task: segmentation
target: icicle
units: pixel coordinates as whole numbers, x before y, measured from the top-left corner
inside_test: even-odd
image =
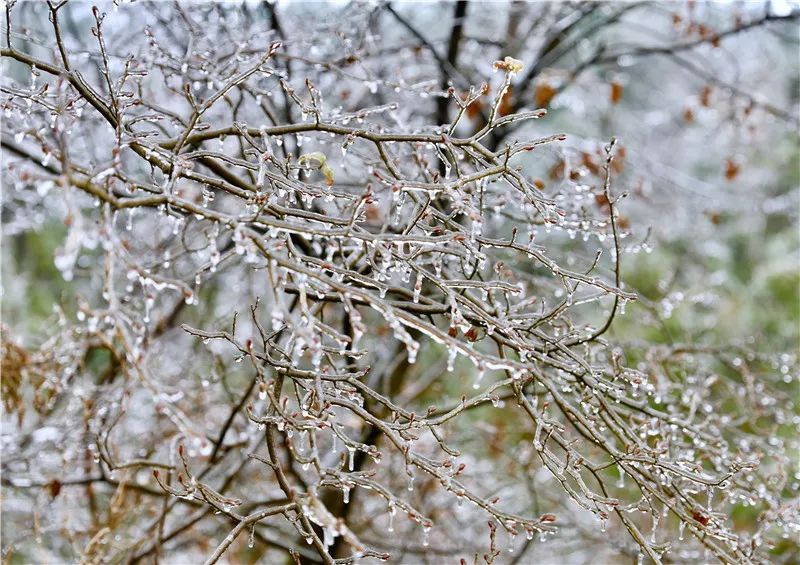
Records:
[[[423,526],[423,538],[422,543],[424,547],[428,547],[429,545],[429,533],[431,529],[431,526]]]
[[[480,383],[485,374],[485,369],[483,365],[479,364],[477,368],[477,373],[475,381],[472,388],[476,390],[480,388]]]
[[[354,469],[354,460],[355,448],[351,446],[347,446],[348,454],[348,468],[351,473]]]
[[[620,488],[624,488],[625,484],[625,471],[620,465],[618,468],[619,470],[620,476],[617,483],[617,487]]]
[[[679,541],[683,541],[684,539],[684,532],[686,524],[684,521],[681,521],[679,525]]]
[[[145,297],[144,305],[145,309],[143,319],[142,321],[147,325],[150,321],[150,316],[152,307],[154,303],[155,299],[151,294]]]
[[[210,272],[215,273],[217,269],[217,265],[220,263],[221,255],[216,243],[216,239],[212,238],[209,245],[210,247],[210,253],[209,257],[210,265]]]
[[[416,361],[418,353],[420,347],[418,342],[414,341],[407,343],[407,359],[409,364],[414,364]]]
[[[457,355],[457,348],[453,345],[451,345],[448,352],[447,367],[447,371],[451,373],[454,369],[455,360]]]
[[[348,504],[350,499],[350,487],[346,485],[345,484],[342,488],[343,496],[343,502],[344,504]]]
[[[396,511],[394,504],[391,501],[389,504],[389,519],[387,531],[390,533],[394,532],[394,518]]]
[[[323,529],[323,544],[326,549],[334,543],[335,534],[333,530],[326,526]]]
[[[659,523],[659,516],[657,512],[653,514],[653,522],[651,535],[650,542],[654,544],[655,544],[657,540],[656,539],[657,528]]]
[[[209,203],[213,201],[215,196],[214,192],[204,186],[201,191],[202,201],[202,205],[204,208],[208,208]]]

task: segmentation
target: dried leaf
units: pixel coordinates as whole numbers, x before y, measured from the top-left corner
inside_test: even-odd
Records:
[[[557,89],[545,82],[537,84],[534,93],[535,106],[539,107],[546,107],[557,93]]]
[[[2,393],[3,404],[7,412],[12,413],[16,412],[20,423],[24,415],[25,405],[22,392],[23,372],[29,360],[29,356],[26,350],[12,342],[7,340],[4,335],[2,342],[2,379],[0,379],[0,389]]]
[[[57,479],[52,479],[48,485],[49,494],[53,499],[57,497],[61,491],[62,485],[61,481]]]
[[[616,81],[612,81],[610,85],[610,99],[611,103],[616,105],[621,101],[623,93],[623,85]]]
[[[724,176],[727,181],[732,181],[739,175],[741,167],[733,158],[728,157],[725,162]]]
[[[581,157],[581,163],[591,174],[596,175],[600,172],[600,168],[594,161],[592,155],[586,152],[582,152]]]
[[[505,116],[511,114],[513,110],[512,97],[513,99],[513,88],[509,86],[502,99],[499,106],[498,111],[499,116]]]
[[[564,160],[560,160],[549,170],[549,178],[552,180],[556,180],[564,177],[566,166]]]
[[[624,170],[626,154],[626,149],[623,147],[619,147],[616,152],[610,166],[612,171],[617,174],[621,173]]]
[[[511,74],[516,74],[522,70],[524,66],[523,62],[508,56],[507,56],[501,61],[495,61],[493,65],[495,69],[504,70]]]
[[[599,208],[607,212],[610,210],[610,204],[608,199],[605,194],[595,194],[595,200]]]
[[[466,110],[466,114],[469,119],[473,119],[480,115],[484,107],[483,101],[477,99],[467,106]]]
[[[699,523],[704,526],[708,525],[709,521],[710,521],[709,517],[695,510],[692,514],[692,518]]]
[[[701,91],[699,97],[701,105],[705,107],[709,107],[711,99],[712,89],[710,85],[705,85]]]

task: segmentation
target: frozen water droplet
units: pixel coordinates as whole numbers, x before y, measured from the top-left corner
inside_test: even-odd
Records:
[[[422,543],[424,547],[428,547],[429,545],[429,535],[431,528],[431,526],[424,526],[423,529],[423,539]]]

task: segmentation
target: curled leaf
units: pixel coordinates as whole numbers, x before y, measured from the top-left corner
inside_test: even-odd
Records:
[[[333,171],[327,163],[327,157],[322,152],[315,152],[301,155],[298,159],[298,165],[302,167],[308,167],[315,164],[316,166],[324,176],[326,180],[326,184],[329,186],[333,185],[334,181],[334,175]]]
[[[504,70],[510,74],[516,74],[520,72],[524,67],[524,63],[521,61],[508,56],[507,56],[501,61],[495,61],[493,66],[496,69]]]

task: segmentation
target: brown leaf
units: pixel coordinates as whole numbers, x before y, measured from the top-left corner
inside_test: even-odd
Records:
[[[682,115],[684,122],[688,123],[692,123],[694,120],[694,113],[690,108],[686,108],[683,113]]]
[[[466,109],[466,114],[469,119],[473,119],[480,115],[483,109],[484,105],[481,100],[474,100]]]
[[[693,519],[698,522],[702,525],[704,526],[708,525],[709,521],[710,521],[709,517],[697,511],[693,511],[692,516]]]
[[[369,204],[366,208],[366,217],[367,221],[371,222],[375,222],[380,220],[382,216],[380,209],[374,204]]]
[[[48,490],[50,494],[53,499],[57,497],[61,491],[62,485],[61,481],[57,479],[52,479],[48,485]]]
[[[513,111],[513,87],[509,86],[502,99],[499,106],[498,111],[499,116],[503,117],[512,113]]]
[[[23,391],[24,372],[29,362],[29,354],[25,349],[4,337],[2,341],[2,363],[0,367],[2,371],[2,379],[0,379],[0,389],[3,405],[7,412],[17,412],[19,422],[21,423],[25,410]],[[4,328],[3,334],[7,333]]]
[[[709,107],[711,99],[712,89],[710,85],[705,85],[702,89],[700,93],[700,104],[705,107]]]
[[[626,154],[626,149],[623,147],[619,147],[611,163],[611,170],[617,174],[621,173],[624,170]]]
[[[583,166],[592,174],[596,175],[600,172],[600,168],[594,161],[592,155],[586,152],[582,152],[581,157],[581,161]]]
[[[557,93],[557,89],[545,82],[542,82],[537,85],[534,92],[534,99],[536,107],[546,107]]]
[[[732,181],[739,175],[740,171],[740,166],[733,158],[728,157],[725,162],[724,176],[727,181]]]
[[[565,161],[561,160],[550,169],[549,174],[550,179],[555,180],[559,179],[564,177],[566,165],[565,167]]]
[[[539,190],[544,190],[545,186],[545,184],[543,180],[539,178],[538,178],[534,180],[533,181],[533,185]]]
[[[610,94],[610,99],[611,103],[616,105],[621,101],[623,93],[623,85],[616,81],[612,81],[610,87],[611,85]]]
[[[595,194],[595,200],[599,208],[604,211],[608,212],[610,208],[610,204],[608,199],[605,194]]]

